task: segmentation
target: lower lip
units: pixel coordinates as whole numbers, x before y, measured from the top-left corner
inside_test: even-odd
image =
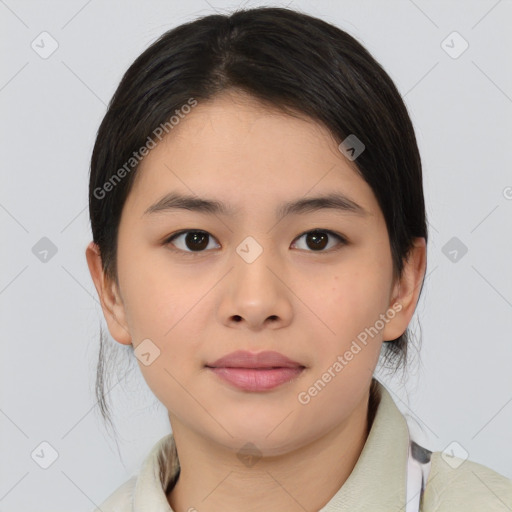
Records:
[[[224,367],[215,367],[217,368],[207,367],[221,378],[240,389],[247,391],[264,391],[274,388],[292,380],[302,373],[304,367],[261,369],[238,368]]]

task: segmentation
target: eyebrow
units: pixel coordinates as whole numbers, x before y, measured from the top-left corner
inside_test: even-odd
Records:
[[[364,216],[371,214],[361,206],[343,194],[338,192],[314,197],[300,198],[300,199],[280,204],[276,209],[276,218],[280,220],[287,215],[291,215],[304,214],[326,209],[332,209],[344,213],[349,213]],[[238,214],[239,210],[231,206],[216,200],[172,192],[166,195],[145,210],[143,215],[158,213],[176,210],[188,210],[206,214],[216,214],[228,216],[233,216]]]

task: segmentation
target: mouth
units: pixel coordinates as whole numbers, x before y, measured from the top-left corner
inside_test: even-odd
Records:
[[[238,350],[205,365],[205,367],[227,384],[240,390],[254,392],[268,391],[290,382],[300,376],[306,368],[306,366],[275,351],[264,351],[256,353],[250,351]]]
[[[305,368],[304,366],[286,367],[262,367],[254,368],[232,367],[215,367],[205,366],[212,372],[223,381],[236,388],[244,391],[253,392],[260,392],[274,389],[292,381],[301,375]]]
[[[283,368],[304,368],[305,366],[298,362],[293,360],[278,352],[274,351],[264,351],[256,353],[250,351],[238,350],[220,358],[213,362],[205,364],[206,367],[215,368],[236,368],[264,370]]]

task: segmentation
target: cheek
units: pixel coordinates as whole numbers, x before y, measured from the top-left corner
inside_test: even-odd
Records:
[[[391,280],[391,261],[387,267],[384,258],[365,257],[361,255],[339,267],[332,273],[328,284],[316,292],[317,298],[317,308],[321,317],[329,328],[325,336],[320,337],[322,363],[327,366],[336,360],[336,356],[352,351],[346,355],[351,360],[344,372],[361,371],[365,372],[368,367],[372,372],[380,354],[382,334],[377,323],[380,317],[388,309],[389,291]]]
[[[200,322],[194,321],[204,306],[203,302],[198,302],[206,292],[204,283],[187,283],[188,279],[181,275],[176,275],[171,272],[170,267],[142,264],[142,259],[138,259],[137,264],[124,268],[124,287],[126,295],[125,308],[129,328],[132,333],[135,355],[145,352],[157,354],[150,357],[150,364],[145,365],[142,358],[138,358],[138,364],[145,381],[158,399],[170,410],[187,400],[180,383],[186,382],[190,371],[191,362],[200,362],[197,355],[202,336]],[[168,398],[173,396],[172,403]]]
[[[165,250],[157,251],[153,249],[144,255],[140,250],[138,254],[133,252],[129,260],[119,267],[119,276],[123,285],[126,319],[136,347],[142,340],[149,339],[158,347],[163,360],[172,361],[172,365],[178,372],[190,360],[194,359],[194,354],[204,335],[203,319],[205,312],[212,311],[208,292],[215,284],[217,277],[211,276],[204,279],[198,279],[198,272],[194,270],[194,265],[178,267],[169,263],[169,258],[165,258]]]
[[[330,316],[338,327],[355,328],[363,329],[368,326],[369,322],[373,323],[380,313],[384,312],[387,306],[389,282],[386,275],[381,271],[383,270],[371,265],[359,265],[358,267],[341,271],[334,276],[329,291],[329,300],[325,300]]]
[[[128,242],[119,245],[118,270],[126,318],[135,346],[145,338],[155,339],[159,346],[165,338],[166,333],[173,327],[182,308],[184,290],[180,283],[170,274],[170,267],[166,265],[164,260],[154,258],[151,253],[158,255],[159,251],[144,249]]]

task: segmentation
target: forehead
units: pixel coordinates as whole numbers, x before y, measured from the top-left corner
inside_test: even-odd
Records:
[[[333,136],[323,125],[299,114],[295,117],[268,106],[251,97],[242,94],[226,93],[206,102],[200,102],[174,126],[167,136],[144,158],[139,166],[132,191],[141,214],[158,198],[164,194],[177,190],[192,195],[213,197],[239,211],[249,207],[254,203],[249,198],[267,202],[279,197],[279,204],[294,198],[338,192],[353,200],[370,212],[377,207],[375,197],[367,184],[356,171],[355,164],[342,155]]]

